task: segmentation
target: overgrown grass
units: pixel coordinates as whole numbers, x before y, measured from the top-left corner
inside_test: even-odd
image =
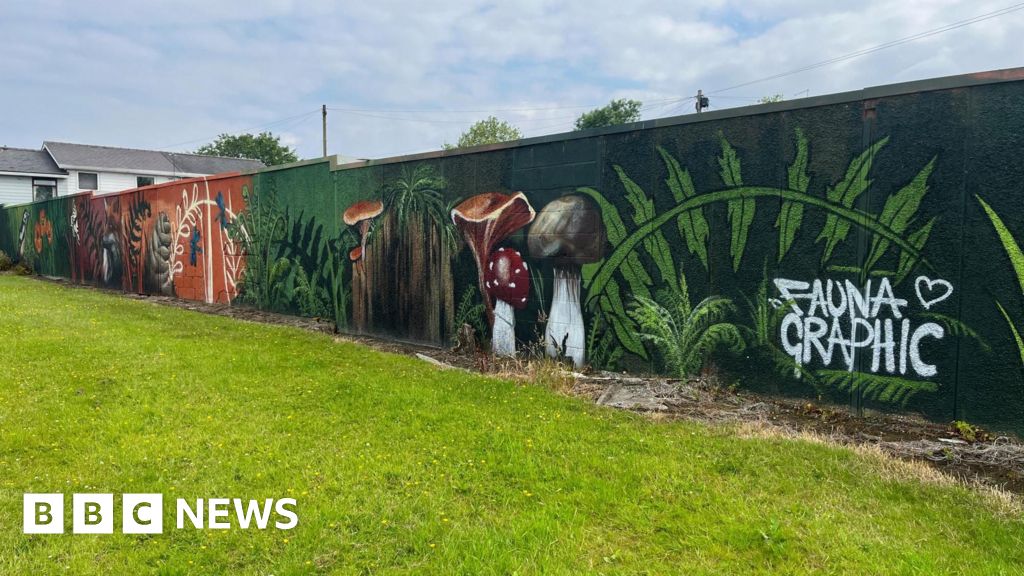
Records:
[[[867,574],[1020,573],[1024,568],[1024,523],[970,490],[896,475],[873,458],[821,444],[778,438],[752,438],[695,424],[652,422],[634,415],[603,409],[535,387],[434,368],[414,359],[380,353],[295,329],[234,321],[11,276],[0,276],[0,334],[4,363],[0,384],[0,574],[295,574],[318,573],[534,574],[623,573],[668,574],[819,573]],[[22,535],[21,502],[23,492],[161,492],[169,502],[178,497],[297,498],[300,524],[292,531],[174,529],[173,511],[165,510],[165,534],[153,536]]]

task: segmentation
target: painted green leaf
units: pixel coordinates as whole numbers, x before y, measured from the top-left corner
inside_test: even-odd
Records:
[[[791,247],[802,221],[804,207],[802,203],[791,201],[784,201],[775,225],[779,230],[778,260],[780,263]],[[800,192],[806,192],[809,185],[809,177],[807,173],[808,157],[808,142],[801,129],[796,127],[797,151],[793,164],[788,168],[788,189]]]
[[[689,211],[682,212],[677,219],[677,223],[680,233],[685,240],[688,250],[699,258],[705,269],[708,269],[708,259],[707,242],[709,235],[709,227],[702,210],[697,209]],[[668,171],[668,176],[665,181],[677,204],[696,195],[696,191],[688,171],[682,168],[676,159],[663,148],[658,145],[657,149],[663,160]]]
[[[905,250],[901,250],[899,262],[897,269],[895,284],[900,284],[911,271],[919,259]],[[923,248],[927,241],[931,231],[938,217],[933,218],[922,227],[910,235],[907,240],[918,252]]]
[[[880,223],[887,226],[898,234],[904,233],[918,211],[921,202],[928,190],[927,181],[934,169],[935,157],[916,176],[912,181],[887,199],[879,219]],[[889,241],[877,236],[873,238],[869,254],[864,267],[865,270],[871,270],[888,249],[890,245]]]
[[[875,154],[888,142],[888,137],[884,137],[872,145],[851,162],[843,179],[836,185],[827,189],[826,196],[829,201],[840,204],[847,208],[852,208],[858,197],[869,188],[871,181],[868,177]],[[824,239],[826,243],[822,258],[822,263],[826,262],[831,258],[834,248],[847,237],[850,227],[850,223],[837,217],[833,214],[829,214],[826,219],[825,225],[815,242],[819,242]]]
[[[1007,323],[1013,335],[1020,354],[1022,365],[1024,365],[1024,340],[1009,315],[1001,304],[997,300],[996,303],[997,306]]]
[[[671,256],[671,251],[663,233],[659,229],[643,241],[644,248],[654,261],[663,282],[671,287],[676,285],[677,279],[674,263]],[[619,165],[613,166],[626,192],[625,197],[634,209],[633,220],[637,226],[642,226],[655,217],[655,208],[652,200],[648,198],[643,189],[632,180]]]
[[[600,301],[600,306],[605,317],[609,322],[619,341],[627,350],[645,359],[649,356],[639,337],[637,327],[633,321],[626,313],[626,308],[621,298],[619,285],[613,280],[611,280]]]
[[[730,253],[732,257],[734,271],[738,270],[746,244],[750,227],[754,218],[756,203],[753,198],[740,198],[727,202],[727,214],[731,227],[731,234]],[[718,159],[721,170],[721,176],[727,187],[733,188],[742,186],[741,168],[740,161],[735,151],[721,133],[720,140],[723,155]]]
[[[608,238],[613,247],[617,247],[627,236],[627,230],[616,207],[609,202],[600,192],[588,187],[578,188],[577,192],[587,195],[595,201],[601,209],[603,222],[605,225]],[[650,295],[649,286],[653,285],[653,280],[635,252],[631,251],[625,258],[624,262],[620,269],[621,274],[627,282],[632,293],[646,296]],[[589,287],[593,272],[600,268],[601,261],[592,265],[586,265],[582,267],[584,285]]]
[[[669,209],[659,213],[657,217],[630,233],[606,258],[589,283],[587,298],[588,302],[601,294],[605,286],[614,274],[620,270],[632,252],[643,240],[669,222],[677,218],[680,213],[710,205],[723,202],[727,203],[737,199],[771,198],[797,201],[822,210],[843,220],[862,228],[875,235],[881,235],[922,263],[926,263],[917,248],[900,235],[895,233],[864,212],[831,202],[825,198],[780,188],[750,186],[709,192],[689,199]]]
[[[1024,253],[1002,220],[990,206],[977,195],[974,195],[987,214],[996,230],[1004,249],[1009,257],[1018,279],[1021,289],[1023,295],[1024,293]]]

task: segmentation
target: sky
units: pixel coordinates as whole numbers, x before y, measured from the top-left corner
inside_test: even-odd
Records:
[[[570,131],[578,114],[619,97],[644,101],[643,119],[694,113],[692,96],[699,89],[710,95],[711,110],[753,104],[761,96],[777,94],[793,99],[892,83],[1023,65],[1024,10],[816,69],[724,91],[728,87],[788,71],[1011,6],[1013,2],[930,0],[883,1],[729,0],[589,0],[417,1],[257,0],[102,1],[0,0],[0,145],[37,148],[46,140],[181,151],[193,150],[222,133],[272,131],[305,158],[321,156],[321,104],[328,105],[328,152],[367,159],[439,149],[476,121],[492,114],[519,127],[527,137]]]

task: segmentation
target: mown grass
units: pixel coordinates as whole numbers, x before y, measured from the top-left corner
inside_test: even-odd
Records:
[[[309,573],[524,574],[745,574],[790,573],[881,574],[1020,574],[1024,568],[1024,523],[968,489],[922,482],[883,470],[877,460],[843,449],[793,440],[748,438],[696,424],[655,422],[550,393],[542,388],[436,369],[416,359],[386,354],[294,329],[234,321],[11,276],[0,276],[0,572],[7,574],[305,574]],[[21,505],[24,492],[161,492],[169,503],[180,497],[297,498],[300,522],[293,531],[174,529],[173,505],[166,505],[163,535],[22,535]]]

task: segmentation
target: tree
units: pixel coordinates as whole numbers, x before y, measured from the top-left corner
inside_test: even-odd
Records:
[[[477,122],[460,135],[456,145],[445,143],[443,146],[445,150],[504,142],[521,139],[523,136],[519,129],[507,122],[500,120],[492,115],[485,119]]]
[[[630,99],[618,99],[610,101],[608,105],[584,113],[575,121],[575,130],[582,130],[616,125],[639,121],[641,117],[640,111],[642,106],[642,102]]]
[[[280,137],[268,132],[262,132],[258,135],[248,134],[233,135],[227,134],[221,134],[211,143],[205,145],[196,150],[195,154],[222,156],[258,160],[269,166],[284,164],[297,161],[298,157],[295,151],[289,147],[280,143]]]
[[[780,102],[784,100],[783,94],[777,92],[777,94],[765,96],[761,97],[758,101],[759,104],[765,104],[769,103]]]

